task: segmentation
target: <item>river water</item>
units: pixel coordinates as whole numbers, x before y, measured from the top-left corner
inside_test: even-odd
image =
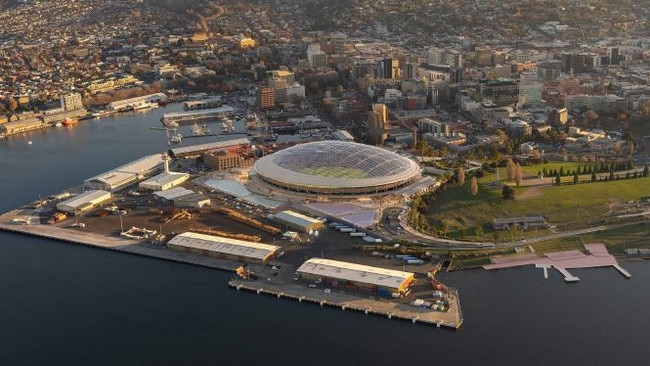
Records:
[[[418,364],[501,365],[646,365],[650,356],[650,292],[650,263],[626,262],[622,265],[633,274],[628,281],[613,269],[572,270],[582,281],[566,285],[559,274],[551,270],[546,281],[539,270],[531,267],[487,272],[478,270],[443,274],[441,280],[459,289],[465,322],[460,331],[453,331],[230,290],[226,284],[228,273],[186,265],[0,232],[0,365],[221,365],[237,363],[241,365],[395,365]],[[0,208],[2,212],[81,183],[85,179],[148,154],[160,152],[167,148],[164,131],[155,130],[163,108],[148,112],[84,121],[71,128],[54,128],[0,141]]]

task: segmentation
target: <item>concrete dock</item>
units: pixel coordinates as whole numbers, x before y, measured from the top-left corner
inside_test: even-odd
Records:
[[[436,311],[408,304],[404,304],[386,300],[379,300],[354,295],[349,293],[337,292],[336,288],[326,292],[322,289],[315,289],[293,284],[277,283],[262,280],[251,281],[235,278],[228,283],[231,288],[250,291],[255,293],[269,295],[317,305],[361,312],[365,314],[376,315],[392,319],[396,319],[448,328],[459,329],[463,321],[458,292],[454,289],[449,289],[451,294],[448,298],[451,308],[445,312]]]
[[[574,276],[570,273],[564,268],[558,267],[554,267],[555,269],[563,275],[565,282],[575,282],[579,281],[579,277]]]
[[[532,264],[539,268],[543,268],[544,272],[544,277],[548,278],[548,268],[554,268],[561,273],[564,278],[565,282],[576,282],[580,280],[577,276],[572,275],[567,269],[606,267],[610,266],[614,268],[626,278],[631,278],[631,274],[619,265],[615,257],[608,253],[607,249],[603,243],[593,243],[589,244],[584,244],[587,254],[576,250],[572,250],[549,253],[542,257],[534,253],[526,254],[499,256],[495,256],[491,258],[492,263],[482,267],[489,270],[501,268],[505,268]]]
[[[266,294],[298,301],[362,312],[366,314],[377,315],[391,319],[396,319],[457,329],[461,326],[463,319],[457,290],[449,288],[448,297],[450,308],[446,313],[386,299],[378,299],[332,289],[326,292],[322,289],[316,289],[293,283],[280,282],[275,279],[268,278],[257,281],[247,281],[239,279],[232,279],[227,285],[238,290],[246,290],[261,294]],[[242,264],[213,257],[184,253],[168,249],[165,245],[130,239],[120,236],[103,235],[76,228],[42,224],[16,224],[11,221],[22,214],[19,209],[0,215],[0,230],[50,239],[137,255],[184,263],[233,272]],[[264,266],[258,265],[254,269],[264,273]]]
[[[10,232],[40,237],[65,242],[116,251],[131,254],[196,265],[208,268],[223,270],[234,272],[241,264],[212,257],[199,256],[170,250],[163,246],[151,244],[119,236],[106,236],[72,228],[64,228],[53,225],[36,224],[26,225],[10,224],[11,220],[19,215],[19,211],[12,211],[0,216],[0,230]]]

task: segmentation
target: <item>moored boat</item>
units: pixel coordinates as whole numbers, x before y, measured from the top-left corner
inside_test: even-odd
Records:
[[[65,118],[61,123],[62,125],[67,127],[70,126],[74,125],[74,124],[78,123],[78,119],[74,118]]]
[[[182,134],[178,133],[176,133],[170,137],[170,143],[177,144],[181,143],[183,138]]]

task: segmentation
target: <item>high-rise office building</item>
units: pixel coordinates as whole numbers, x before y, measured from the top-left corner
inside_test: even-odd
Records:
[[[270,78],[268,81],[269,87],[273,88],[274,96],[274,101],[277,103],[282,103],[287,101],[287,80],[280,78]]]
[[[378,62],[376,66],[375,72],[376,78],[381,79],[399,79],[401,71],[399,67],[399,61],[395,59],[390,58],[386,58]]]
[[[518,104],[522,106],[535,106],[541,104],[542,100],[542,83],[540,83],[537,74],[531,71],[527,72],[520,73],[519,87],[519,91]]]
[[[313,43],[309,45],[307,52],[307,56],[310,67],[312,70],[316,70],[324,68],[327,66],[327,54],[322,51],[319,44]]]
[[[557,80],[560,76],[561,72],[562,62],[558,60],[549,60],[551,61],[542,62],[537,64],[537,68],[538,76],[541,81],[552,81]]]
[[[274,90],[270,87],[261,87],[258,92],[258,96],[257,101],[259,109],[272,109],[275,104]]]
[[[388,120],[388,107],[384,104],[373,104],[371,110],[368,115],[368,138],[370,143],[377,145],[382,145],[385,141],[387,137],[387,131],[390,126]]]
[[[484,97],[492,100],[497,106],[505,106],[513,104],[518,101],[519,93],[519,85],[514,79],[500,79],[498,80],[484,81],[479,83],[479,91]]]

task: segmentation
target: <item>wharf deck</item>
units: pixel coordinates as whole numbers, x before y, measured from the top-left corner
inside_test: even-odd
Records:
[[[212,257],[199,256],[171,250],[161,245],[156,245],[120,236],[106,236],[87,231],[71,228],[65,228],[54,225],[37,224],[25,225],[8,224],[13,218],[17,217],[18,211],[12,211],[0,216],[0,230],[51,239],[71,243],[111,250],[137,255],[184,263],[233,272],[242,264]]]
[[[445,327],[459,329],[463,321],[458,292],[454,289],[450,289],[450,295],[448,299],[450,303],[450,309],[446,312],[441,312],[388,300],[380,300],[358,296],[352,294],[339,292],[334,288],[328,293],[321,289],[308,288],[300,285],[261,280],[255,281],[250,281],[234,278],[228,283],[231,288],[239,290],[244,290],[298,301],[337,308],[344,310],[352,310],[394,319]]]
[[[449,297],[450,309],[446,312],[440,312],[386,299],[379,300],[341,292],[333,289],[328,294],[322,289],[316,289],[297,284],[267,280],[249,281],[234,279],[228,283],[232,288],[240,289],[292,299],[302,302],[314,303],[326,306],[359,311],[369,314],[384,316],[391,319],[397,319],[458,329],[463,322],[458,293],[455,289],[450,289]],[[36,224],[23,225],[13,224],[12,220],[21,215],[19,209],[0,215],[0,230],[34,236],[131,254],[196,265],[208,268],[234,272],[241,263],[210,257],[180,252],[168,249],[163,245],[116,236],[104,235],[77,228],[60,227],[56,225]],[[262,265],[255,269],[260,272],[264,272]]]

